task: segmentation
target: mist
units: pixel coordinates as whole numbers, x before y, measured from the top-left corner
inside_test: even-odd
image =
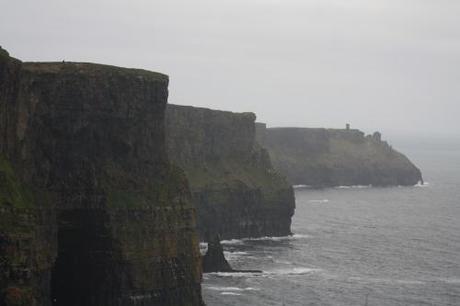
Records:
[[[170,75],[170,103],[199,106],[239,112],[251,111],[270,126],[344,127],[346,122],[366,132],[380,130],[385,135],[411,135],[460,138],[458,125],[459,109],[460,51],[459,2],[447,0],[378,0],[372,1],[298,0],[166,1],[59,1],[46,0],[42,1],[3,1],[0,16],[0,43],[12,56],[29,61],[74,61],[97,62],[158,71]]]

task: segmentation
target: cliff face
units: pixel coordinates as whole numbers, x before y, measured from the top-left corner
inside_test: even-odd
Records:
[[[168,152],[174,162],[184,169],[191,186],[193,202],[197,210],[197,226],[202,237],[218,233],[223,239],[246,237],[273,236],[282,236],[290,234],[290,225],[295,206],[293,191],[284,178],[274,171],[267,152],[255,142],[255,115],[251,113],[235,113],[184,106],[168,105],[167,112],[166,128]]]
[[[365,185],[382,186],[413,185],[423,180],[419,169],[411,163],[409,159],[382,140],[378,131],[373,135],[365,136],[360,130],[321,129],[305,128],[272,128],[266,129],[264,124],[258,124],[257,133],[258,140],[266,147],[270,154],[274,167],[289,178],[291,184],[303,184],[318,187],[349,185]]]
[[[164,136],[164,114],[167,98],[168,76],[146,71],[83,63],[22,63],[11,58],[2,50],[0,66],[0,109],[1,127],[0,207],[1,211],[0,234],[0,305],[200,305],[201,266],[195,227],[194,212],[191,206],[187,181],[182,172],[168,161]]]

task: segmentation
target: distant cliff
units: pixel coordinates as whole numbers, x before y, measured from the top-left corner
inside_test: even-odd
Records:
[[[168,161],[164,135],[164,114],[168,93],[168,76],[147,71],[84,63],[23,63],[10,57],[6,51],[0,48],[0,305],[126,306],[131,305],[201,305],[201,263],[195,230],[194,211],[190,204],[190,194],[184,173]]]
[[[235,113],[185,106],[167,105],[167,137],[168,153],[174,162],[184,169],[189,180],[193,196],[193,202],[197,210],[197,219],[198,229],[202,236],[218,233],[223,239],[232,238],[268,236],[281,236],[290,234],[291,219],[295,207],[293,191],[284,178],[273,169],[267,152],[255,142],[255,115],[251,113]]]
[[[393,149],[387,142],[381,140],[381,135],[377,132],[372,135],[365,136],[363,132],[353,129],[292,128],[266,128],[264,124],[257,123],[257,139],[269,151],[274,167],[286,176],[292,185],[302,184],[320,187],[346,185],[365,185],[382,186],[413,185],[422,180],[421,172],[407,157]]]

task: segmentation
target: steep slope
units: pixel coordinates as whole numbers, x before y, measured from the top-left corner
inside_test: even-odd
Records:
[[[257,132],[259,141],[266,147],[269,152],[275,168],[285,175],[292,184],[302,184],[320,187],[346,185],[368,185],[381,186],[414,185],[423,180],[420,171],[407,157],[393,149],[387,142],[381,140],[380,133],[376,132],[372,135],[365,136],[361,131],[352,129],[277,128],[266,128],[264,124],[258,124]]]
[[[186,106],[168,105],[167,112],[167,139],[168,153],[174,162],[184,169],[189,180],[197,213],[198,230],[202,236],[218,234],[224,239],[231,238],[269,236],[281,236],[290,234],[290,225],[295,206],[292,188],[287,184],[286,180],[273,169],[267,152],[255,142],[255,115],[251,113],[234,113]]]
[[[190,192],[183,172],[168,162],[164,137],[164,114],[168,93],[168,76],[147,71],[84,63],[22,63],[9,57],[6,51],[2,50],[0,62],[0,116],[1,120],[0,207],[1,212],[0,233],[0,305],[7,305],[170,305],[198,305],[202,303],[200,294],[201,266],[195,230],[194,211],[190,204]]]

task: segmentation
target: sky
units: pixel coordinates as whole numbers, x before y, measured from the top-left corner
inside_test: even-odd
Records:
[[[257,113],[258,121],[266,122],[270,126],[289,126],[342,128],[347,123],[368,133],[378,130],[387,135],[419,135],[429,137],[460,137],[460,1],[456,0],[135,0],[126,1],[113,0],[0,0],[0,45],[13,56],[25,61],[77,61],[96,62],[157,71],[170,75],[170,103],[241,112],[249,111]]]

